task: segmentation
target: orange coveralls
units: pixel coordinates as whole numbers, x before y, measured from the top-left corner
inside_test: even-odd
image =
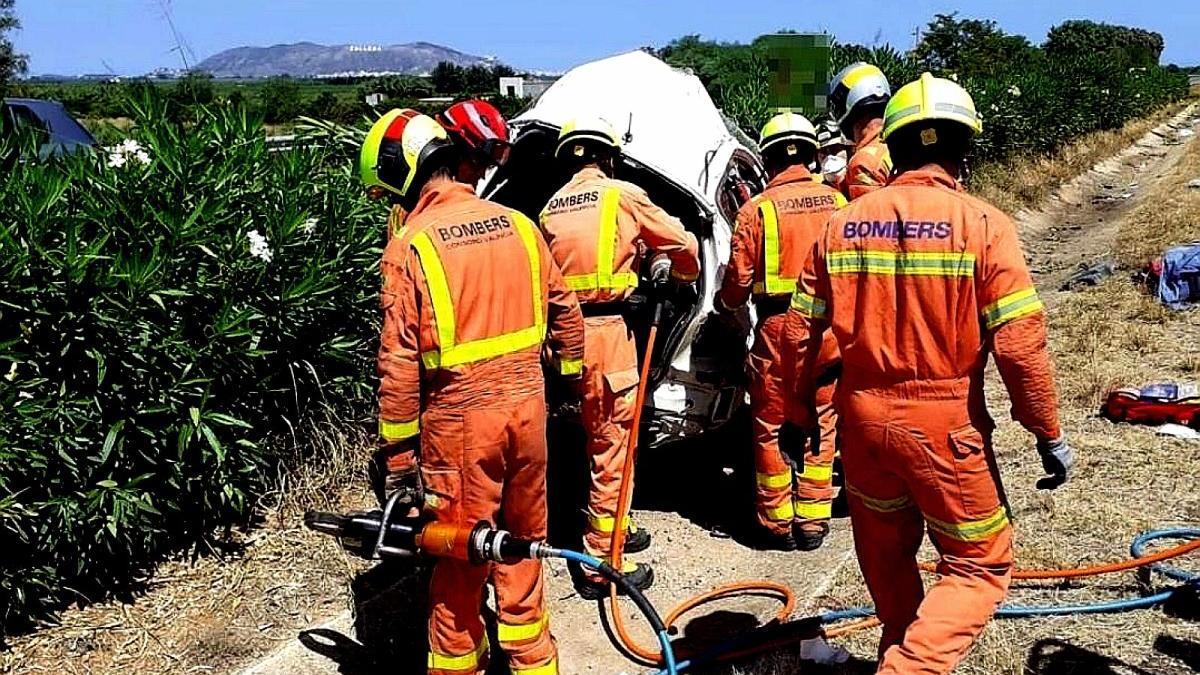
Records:
[[[609,178],[596,167],[582,169],[550,199],[540,218],[551,253],[563,272],[566,283],[577,295],[586,316],[581,415],[591,467],[588,520],[584,543],[589,552],[605,559],[609,556],[626,453],[633,422],[636,387],[639,379],[636,344],[621,312],[623,302],[638,286],[639,243],[670,257],[674,278],[692,282],[699,274],[698,242],[679,222],[651,202],[641,187]]]
[[[1052,366],[1046,348],[1045,319],[1011,220],[993,206],[965,194],[960,185],[940,168],[929,167],[897,175],[888,186],[837,212],[807,261],[788,315],[788,343],[796,347],[797,424],[812,427],[814,372],[822,333],[830,327],[844,362],[836,400],[842,421],[843,458],[858,560],[882,623],[879,673],[949,673],[967,651],[1007,592],[1012,570],[1012,531],[991,445],[993,424],[984,403],[983,374],[990,350],[1012,401],[1012,416],[1043,442],[1060,436]],[[939,554],[938,580],[925,595],[915,558],[926,527]]]
[[[893,166],[888,147],[881,139],[883,124],[881,118],[870,122],[865,128],[861,138],[856,141],[854,151],[848,163],[845,184],[846,194],[851,201],[888,184]]]
[[[728,311],[744,305],[753,292],[758,319],[754,344],[748,359],[759,523],[775,534],[790,534],[793,523],[820,531],[827,527],[833,498],[832,468],[836,447],[836,415],[832,403],[835,379],[825,376],[816,396],[820,423],[819,455],[812,455],[807,448],[802,457],[792,458],[802,470],[794,475],[779,446],[779,430],[785,418],[785,367],[783,343],[786,310],[805,258],[824,229],[831,213],[847,203],[845,198],[802,165],[794,165],[774,177],[761,195],[749,201],[739,210],[731,245],[731,256],[716,300]],[[823,345],[822,374],[837,364],[837,347],[831,334]]]
[[[400,448],[419,435],[426,512],[438,519],[468,525],[484,520],[501,525],[518,537],[541,539],[547,535],[545,405],[540,353],[546,342],[563,372],[578,371],[582,359],[583,327],[580,311],[534,224],[519,213],[477,198],[468,186],[449,182],[427,189],[408,218],[405,235],[392,237],[382,261],[384,321],[378,367],[380,376],[380,433],[385,443]],[[439,559],[431,580],[428,672],[434,675],[482,674],[487,668],[489,648],[480,609],[488,577],[495,585],[499,640],[515,674],[543,675],[557,674],[556,648],[548,626],[540,561],[530,560],[511,565],[478,566],[454,559]],[[392,469],[413,465],[412,450],[402,450],[388,461]]]

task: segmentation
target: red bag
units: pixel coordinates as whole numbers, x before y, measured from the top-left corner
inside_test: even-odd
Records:
[[[1200,429],[1200,400],[1194,399],[1169,401],[1143,399],[1137,389],[1124,389],[1110,392],[1100,411],[1101,416],[1115,422],[1125,422],[1152,425],[1156,426],[1171,423],[1189,426]]]

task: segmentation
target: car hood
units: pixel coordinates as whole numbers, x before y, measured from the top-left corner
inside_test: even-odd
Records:
[[[573,68],[546,90],[531,107],[514,119],[514,127],[532,121],[559,127],[579,114],[598,115],[608,120],[622,134],[629,132],[622,150],[629,157],[656,170],[671,180],[707,197],[718,174],[709,177],[709,166],[723,145],[736,141],[726,127],[724,119],[698,78],[689,71],[675,68],[646,52],[634,51],[592,62]]]

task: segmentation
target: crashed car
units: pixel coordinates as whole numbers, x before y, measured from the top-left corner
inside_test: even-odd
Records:
[[[487,181],[482,194],[519,210],[535,220],[551,195],[568,180],[553,158],[560,126],[581,114],[599,115],[612,123],[625,138],[615,177],[640,185],[655,203],[677,218],[698,238],[702,271],[695,286],[674,288],[664,297],[643,277],[629,318],[643,354],[654,304],[662,301],[664,312],[652,358],[642,441],[650,447],[691,437],[724,425],[745,401],[744,368],[747,331],[718,330],[718,322],[709,320],[729,250],[735,216],[740,205],[763,188],[764,174],[754,146],[715,106],[699,79],[688,71],[674,68],[646,52],[636,51],[585,64],[570,70],[511,122],[512,149],[508,162]]]

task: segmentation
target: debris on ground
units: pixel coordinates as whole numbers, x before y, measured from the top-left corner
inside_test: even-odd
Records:
[[[1116,270],[1116,262],[1111,259],[1105,259],[1090,265],[1081,264],[1078,270],[1065,280],[1060,286],[1060,290],[1071,291],[1086,287],[1096,286],[1102,281],[1112,276]]]
[[[1193,304],[1200,303],[1200,241],[1190,244],[1171,248],[1166,251],[1163,256],[1151,262],[1148,270],[1147,281],[1151,291],[1160,302],[1173,309],[1186,309]]]
[[[1177,424],[1166,424],[1158,427],[1156,431],[1161,435],[1165,435],[1188,440],[1200,440],[1200,430]]]

